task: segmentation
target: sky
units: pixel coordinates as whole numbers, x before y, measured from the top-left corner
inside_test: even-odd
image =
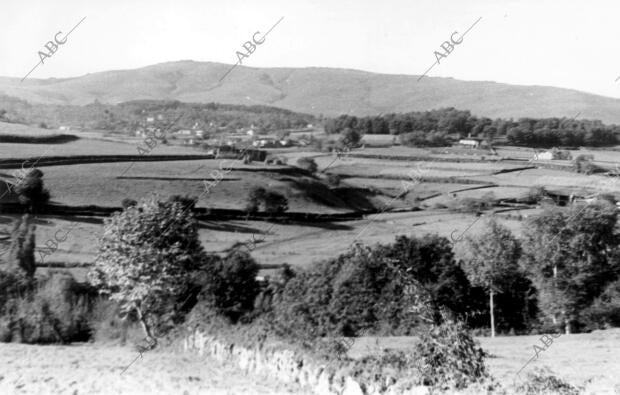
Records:
[[[72,77],[101,71],[139,68],[157,63],[183,60],[208,61],[234,64],[237,60],[236,52],[257,32],[264,33],[283,17],[281,21],[242,65],[251,67],[327,67],[357,69],[379,73],[421,75],[436,61],[435,51],[443,51],[440,46],[456,32],[455,39],[474,25],[458,46],[430,70],[428,75],[466,80],[494,81],[513,84],[556,86],[620,98],[620,29],[620,1],[480,0],[272,0],[250,1],[226,0],[1,0],[0,27],[0,76],[23,77],[40,61],[38,53],[59,32],[65,34],[86,17],[52,56],[34,70],[29,78]]]

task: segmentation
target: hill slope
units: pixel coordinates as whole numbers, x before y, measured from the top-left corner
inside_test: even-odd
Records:
[[[489,82],[461,81],[450,78],[425,77],[419,83],[415,75],[386,75],[354,70],[322,68],[254,68],[238,66],[218,84],[219,79],[230,69],[230,65],[207,62],[180,61],[155,65],[133,70],[99,72],[75,78],[38,80],[29,78],[20,84],[18,78],[0,78],[0,93],[30,101],[53,104],[89,104],[96,99],[105,103],[116,103],[140,99],[167,99],[188,102],[215,102],[235,104],[264,104],[307,113],[331,115],[346,113],[357,115],[369,115],[381,112],[403,112],[448,107],[471,110],[475,115],[494,117],[530,117],[573,116],[580,112],[580,118],[600,119],[607,123],[620,123],[620,100],[567,89],[537,86],[520,86]]]

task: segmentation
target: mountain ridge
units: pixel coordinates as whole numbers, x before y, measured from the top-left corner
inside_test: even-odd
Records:
[[[234,67],[222,81],[218,82],[232,66],[224,63],[183,60],[151,65],[136,69],[114,70],[91,73],[76,77],[41,79],[28,78],[20,84],[20,78],[0,77],[0,93],[34,103],[83,105],[98,101],[111,104],[144,99],[205,103],[214,102],[249,105],[259,104],[279,107],[299,112],[330,116],[347,113],[353,115],[371,115],[379,113],[421,111],[447,107],[470,110],[474,115],[493,118],[548,117],[573,117],[578,114],[580,118],[599,119],[606,123],[620,123],[620,100],[567,88],[560,88],[537,85],[514,85],[490,81],[465,81],[447,77],[425,77],[418,82],[418,75],[382,74],[359,70],[323,67],[287,68],[258,68],[239,65]]]

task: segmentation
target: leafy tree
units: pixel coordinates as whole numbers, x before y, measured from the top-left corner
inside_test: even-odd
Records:
[[[280,213],[284,212],[288,210],[288,199],[283,195],[275,191],[267,191],[264,197],[265,207],[265,211],[268,213]]]
[[[297,160],[297,163],[299,167],[311,173],[315,173],[317,171],[318,167],[314,159],[309,157],[302,157]]]
[[[259,266],[256,262],[247,252],[235,250],[229,254],[223,259],[219,259],[212,265],[208,276],[202,290],[202,298],[219,313],[224,315],[236,321],[242,314],[251,311],[260,289],[256,279],[259,270]]]
[[[38,169],[32,169],[26,173],[24,177],[17,182],[14,189],[20,203],[28,207],[30,212],[34,212],[46,204],[50,198],[50,194],[48,190],[44,188],[43,177],[43,172]]]
[[[541,294],[541,311],[555,324],[562,322],[566,333],[570,333],[574,325],[578,323],[578,318],[581,311],[589,306],[595,298],[599,296],[607,284],[617,279],[620,272],[620,260],[618,256],[618,245],[620,241],[615,231],[617,213],[614,206],[605,201],[587,205],[573,205],[567,209],[548,208],[540,215],[526,222],[523,263]]]
[[[471,304],[471,285],[459,263],[455,261],[452,246],[448,239],[435,235],[426,235],[420,238],[411,238],[404,236],[397,237],[394,244],[384,246],[382,251],[397,271],[403,282],[408,283],[415,281],[418,287],[421,287],[428,296],[433,310],[431,316],[433,322],[440,323],[442,312],[449,312],[453,316],[462,316],[469,310],[477,306]]]
[[[349,128],[345,128],[340,134],[339,143],[345,147],[352,148],[358,146],[361,140],[361,136],[360,133],[353,129]]]
[[[489,294],[489,304],[491,336],[495,337],[495,319],[494,298],[496,294],[506,291],[509,280],[519,274],[519,259],[521,255],[521,247],[519,242],[506,227],[501,225],[492,218],[486,222],[485,230],[479,235],[468,235],[466,239],[466,251],[465,269],[473,284],[483,286]]]
[[[144,200],[136,206],[129,207],[105,220],[105,229],[94,265],[88,276],[89,281],[112,299],[118,302],[124,315],[134,314],[140,322],[148,340],[154,346],[157,342],[152,328],[161,322],[157,319],[167,313],[174,313],[179,306],[170,304],[186,291],[196,271],[205,260],[205,255],[198,237],[197,224],[190,210],[185,210],[181,203],[169,201],[161,202],[154,199]]]
[[[253,187],[250,191],[248,195],[248,201],[246,207],[246,211],[253,213],[259,211],[260,204],[264,202],[266,192],[265,188],[261,187]]]

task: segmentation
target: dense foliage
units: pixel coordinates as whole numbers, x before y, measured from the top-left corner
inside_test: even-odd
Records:
[[[325,131],[331,134],[340,133],[347,128],[363,134],[387,134],[402,135],[401,141],[404,145],[427,146],[443,146],[451,136],[464,137],[470,136],[489,140],[500,137],[505,138],[510,144],[537,147],[570,146],[607,146],[617,144],[617,137],[620,132],[620,127],[616,125],[604,125],[600,120],[579,120],[567,118],[522,118],[516,120],[494,119],[473,116],[469,111],[463,111],[452,108],[445,108],[436,110],[398,114],[393,113],[376,116],[360,117],[344,115],[325,121]]]
[[[161,317],[173,318],[180,307],[178,300],[192,283],[193,275],[199,268],[205,256],[202,246],[198,238],[197,227],[191,211],[186,209],[178,200],[162,201],[144,200],[135,206],[131,206],[107,219],[97,258],[89,276],[89,281],[119,304],[124,315],[135,314],[143,326],[148,340],[155,342],[155,337],[151,329],[162,325]]]
[[[614,309],[609,304],[613,296],[613,287],[607,291],[607,298],[603,294],[606,286],[618,279],[620,272],[619,238],[615,231],[617,220],[617,209],[608,202],[602,200],[594,204],[584,205],[573,205],[567,209],[549,208],[540,215],[529,220],[526,225],[523,263],[540,294],[540,308],[546,321],[558,326],[562,325],[567,333],[580,328],[588,318],[582,315],[599,297],[604,297],[598,303],[607,303],[606,309]]]

